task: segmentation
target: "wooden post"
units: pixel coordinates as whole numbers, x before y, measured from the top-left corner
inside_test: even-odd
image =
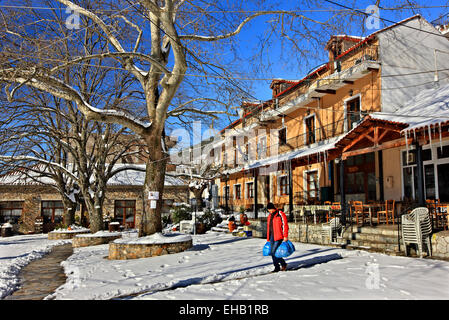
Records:
[[[382,150],[379,150],[378,153],[378,157],[379,181],[379,192],[380,190],[379,199],[380,201],[384,201],[384,192],[383,173],[383,157]]]
[[[258,219],[258,181],[258,176],[257,174],[258,170],[257,168],[253,170],[254,180],[254,185],[253,183],[254,190],[254,213],[255,219]]]
[[[292,162],[290,159],[288,169],[288,180],[289,204],[289,222],[293,222],[293,190],[292,171]]]
[[[227,214],[229,213],[228,202],[228,182],[229,176],[227,173],[225,176],[226,180],[224,181],[226,181],[225,188],[225,213]]]
[[[346,219],[347,209],[345,191],[345,172],[344,168],[345,164],[344,165],[345,161],[346,160],[340,159],[340,188],[341,216],[341,222],[344,226],[346,223]]]
[[[331,160],[329,163],[328,168],[329,166],[329,172],[330,188],[331,189],[330,196],[331,199],[330,199],[333,203],[335,200],[335,189],[334,172],[334,160]]]
[[[417,185],[418,193],[418,202],[420,206],[425,206],[424,184],[423,164],[422,155],[422,146],[418,144],[420,143],[417,141],[415,145],[416,145],[416,153],[417,173],[417,181],[418,187]]]

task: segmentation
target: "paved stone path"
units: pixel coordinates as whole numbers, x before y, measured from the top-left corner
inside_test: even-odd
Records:
[[[41,300],[50,294],[51,294],[60,286],[66,282],[66,277],[63,269],[60,263],[68,258],[73,252],[72,244],[70,243],[65,245],[55,246],[52,251],[40,259],[31,262],[21,270],[20,276],[22,281],[22,287],[16,291],[11,295],[4,298],[6,300]]]

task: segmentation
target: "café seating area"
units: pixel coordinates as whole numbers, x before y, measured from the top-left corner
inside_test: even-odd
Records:
[[[347,209],[346,222],[358,226],[397,225],[401,220],[401,215],[410,213],[412,209],[408,209],[404,203],[390,199],[380,202],[372,201],[367,202],[359,201],[349,201]],[[294,220],[306,223],[328,223],[333,218],[339,218],[341,221],[341,203],[328,201],[321,203],[294,205]],[[433,230],[448,230],[449,210],[449,203],[443,203],[438,200],[427,200],[426,205]]]

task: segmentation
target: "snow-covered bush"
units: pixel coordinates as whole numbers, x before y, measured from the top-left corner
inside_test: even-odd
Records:
[[[189,207],[188,207],[184,205],[180,205],[182,206],[178,206],[171,210],[171,217],[172,223],[176,224],[183,220],[191,220],[192,218],[191,212]]]
[[[198,220],[199,222],[204,224],[206,229],[207,230],[208,230],[220,223],[222,220],[222,219],[219,213],[217,213],[208,209],[206,209],[202,215],[198,217]]]

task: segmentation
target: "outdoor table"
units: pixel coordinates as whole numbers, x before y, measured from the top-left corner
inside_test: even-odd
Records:
[[[320,210],[325,211],[330,211],[332,207],[332,205],[300,205],[302,206],[298,206],[299,215],[301,216],[305,216],[305,211],[310,211],[314,218],[314,223],[315,225],[317,220],[316,217],[316,212]]]

